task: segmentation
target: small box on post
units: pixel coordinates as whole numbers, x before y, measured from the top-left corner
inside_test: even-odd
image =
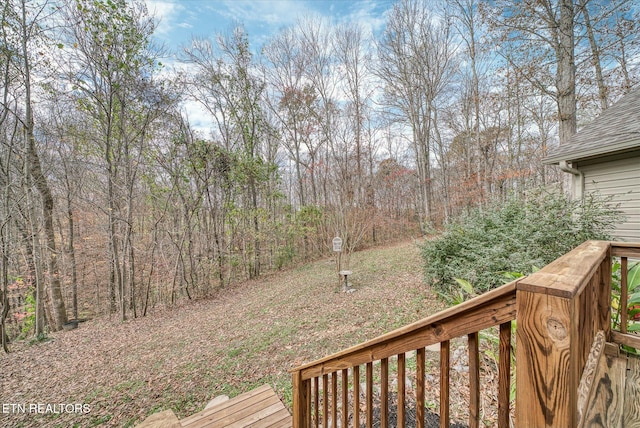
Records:
[[[341,252],[342,250],[342,244],[343,242],[341,238],[339,237],[335,237],[332,241],[333,247],[333,251],[336,252]]]

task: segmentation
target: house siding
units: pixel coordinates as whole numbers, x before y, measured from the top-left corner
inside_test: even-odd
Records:
[[[613,202],[619,204],[619,208],[626,218],[612,233],[616,239],[632,242],[640,242],[640,155],[634,154],[625,158],[586,165],[580,165],[579,168],[584,175],[584,193],[598,192],[604,196],[612,195]]]

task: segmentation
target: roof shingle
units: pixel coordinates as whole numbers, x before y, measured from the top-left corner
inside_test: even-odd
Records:
[[[578,132],[565,144],[551,148],[548,152],[548,156],[542,160],[544,164],[557,164],[562,161],[574,162],[580,160],[629,151],[640,148],[640,88],[636,88],[624,96],[615,104],[603,112],[595,119]]]

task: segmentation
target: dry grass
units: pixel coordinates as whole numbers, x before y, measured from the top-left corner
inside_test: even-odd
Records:
[[[52,341],[33,345],[14,343],[12,354],[0,356],[0,402],[4,404],[55,403],[80,403],[90,405],[91,411],[85,415],[71,414],[48,415],[0,413],[0,426],[89,426],[101,424],[116,426],[133,425],[158,409],[173,409],[180,418],[201,409],[214,396],[224,394],[232,396],[264,383],[271,383],[287,403],[291,393],[289,369],[387,331],[435,312],[441,308],[432,295],[421,283],[418,251],[412,243],[398,245],[354,254],[351,259],[352,283],[359,291],[347,294],[339,292],[333,260],[324,260],[241,284],[227,290],[217,298],[185,303],[177,307],[157,311],[148,317],[123,323],[101,319],[82,324],[77,330],[51,334]]]
[[[0,413],[0,426],[131,426],[157,410],[171,409],[181,418],[202,409],[209,400],[218,395],[233,396],[265,383],[271,384],[288,405],[291,400],[290,368],[345,348],[436,312],[443,306],[421,281],[421,262],[418,250],[412,242],[398,245],[365,251],[352,255],[350,266],[354,273],[350,282],[358,291],[346,294],[341,292],[335,276],[335,265],[332,260],[323,260],[236,286],[215,299],[184,303],[177,307],[156,311],[147,317],[122,323],[105,319],[89,321],[76,330],[51,334],[52,341],[31,345],[24,343],[13,344],[13,353],[0,356],[1,404],[56,403],[79,403],[91,406],[89,413],[46,415],[14,413]]]

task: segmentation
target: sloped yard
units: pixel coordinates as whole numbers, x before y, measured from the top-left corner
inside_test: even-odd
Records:
[[[215,299],[184,303],[178,307],[157,310],[148,317],[121,323],[114,320],[98,319],[81,324],[77,330],[52,334],[52,341],[31,345],[24,343],[13,344],[12,354],[0,356],[1,401],[4,406],[0,419],[0,426],[122,426],[135,424],[156,410],[171,409],[181,418],[202,409],[209,400],[218,395],[233,396],[265,383],[271,384],[287,405],[291,402],[290,368],[355,344],[438,311],[443,306],[422,282],[419,251],[413,242],[365,251],[353,255],[351,261],[353,293],[341,293],[335,274],[335,262],[327,259],[242,284],[227,290]],[[453,406],[452,416],[456,417],[456,407],[463,408],[464,395],[458,395],[461,406]],[[80,412],[68,404],[85,405]],[[28,408],[37,403],[45,405],[38,408]]]

